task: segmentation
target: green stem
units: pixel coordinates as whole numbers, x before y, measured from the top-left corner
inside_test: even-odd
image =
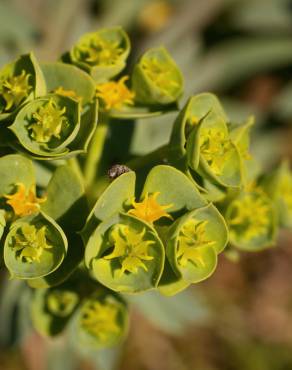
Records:
[[[90,144],[87,155],[84,168],[84,174],[85,184],[87,188],[91,186],[95,179],[96,174],[98,171],[99,166],[102,155],[104,144],[107,136],[108,130],[108,125],[106,119],[104,121],[98,124]]]
[[[140,157],[136,158],[133,159],[126,163],[127,166],[134,171],[150,165],[158,164],[167,160],[169,151],[169,145],[167,144],[163,146],[162,146],[150,153]]]
[[[83,175],[77,158],[75,157],[69,158],[67,162],[68,164],[71,168],[83,182]]]

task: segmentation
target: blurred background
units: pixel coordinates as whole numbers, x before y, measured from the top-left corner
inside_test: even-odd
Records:
[[[184,100],[191,94],[208,91],[218,94],[231,120],[241,122],[249,115],[255,115],[256,121],[253,136],[253,154],[262,161],[264,168],[270,168],[284,157],[292,158],[292,30],[292,0],[33,0],[0,0],[0,65],[8,62],[19,54],[33,50],[40,60],[55,60],[84,33],[105,26],[121,25],[129,32],[133,47],[130,66],[146,48],[162,45],[166,46],[184,73],[186,84]],[[29,313],[25,309],[27,297],[22,293],[21,284],[14,281],[14,296],[6,290],[6,277],[1,274],[0,309],[0,370],[292,370],[292,233],[281,231],[277,248],[249,255],[241,254],[236,262],[221,255],[217,271],[210,279],[191,288],[173,298],[165,298],[152,294],[132,297],[131,322],[128,340],[118,348],[105,351],[76,351],[70,344],[70,333],[53,341],[41,339],[30,327]],[[175,114],[170,114],[159,118],[138,122],[131,126],[129,144],[131,154],[142,155],[167,142]]]

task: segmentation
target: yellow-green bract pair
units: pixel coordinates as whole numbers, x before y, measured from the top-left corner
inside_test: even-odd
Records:
[[[195,184],[182,173],[174,168],[162,165],[154,167],[148,175],[139,200],[135,201],[135,172],[130,172],[122,175],[112,183],[100,197],[89,216],[82,234],[86,246],[85,263],[99,282],[111,289],[120,292],[139,292],[151,289],[158,288],[162,293],[171,295],[184,288],[191,283],[196,283],[209,277],[215,270],[217,263],[217,256],[224,248],[228,239],[227,227],[223,218],[216,208],[201,196]]]

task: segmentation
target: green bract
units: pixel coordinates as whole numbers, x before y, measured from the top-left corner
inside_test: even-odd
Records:
[[[46,87],[44,78],[38,63],[34,55],[32,53],[20,56],[17,60],[4,66],[0,71],[0,120],[7,120],[25,103],[33,99],[46,93]]]
[[[86,73],[75,66],[58,62],[56,63],[45,63],[41,64],[41,68],[43,72],[48,92],[70,97],[80,102],[83,106],[93,101],[95,97],[95,84],[92,78]]]
[[[279,222],[281,226],[291,228],[292,226],[292,175],[290,170],[288,161],[283,161],[279,167],[270,174],[266,176],[262,182],[265,190],[274,201],[277,212],[279,218]]]
[[[238,196],[231,200],[227,207],[225,216],[229,229],[231,244],[240,249],[251,251],[257,251],[265,248],[274,245],[277,231],[277,219],[274,205],[262,188],[257,187],[248,191],[241,192]]]
[[[35,184],[35,173],[33,165],[31,161],[23,156],[16,154],[10,154],[0,158],[0,176],[1,180],[0,185],[0,198],[4,198],[8,194],[10,194],[15,191],[16,184],[21,183],[28,189]]]
[[[210,205],[200,208],[186,214],[180,218],[173,224],[168,233],[167,255],[171,265],[177,275],[185,281],[189,283],[196,283],[205,279],[213,273],[217,264],[217,254],[223,250],[228,240],[228,235],[226,226],[223,218],[214,206]]]
[[[227,230],[224,220],[214,206],[208,205],[192,181],[179,171],[169,166],[160,165],[153,168],[147,176],[142,192],[140,201],[133,201],[134,193],[135,177],[133,172],[126,173],[117,178],[100,197],[93,209],[82,232],[83,238],[86,244],[85,262],[95,278],[104,285],[116,291],[127,292],[137,292],[158,287],[164,293],[170,295],[184,288],[191,282],[197,282],[206,278],[215,270],[217,259],[217,254],[224,249],[227,239]],[[203,248],[205,268],[195,267],[196,275],[192,279],[178,269],[176,257],[177,239],[174,243],[176,231],[181,223],[192,215],[197,215],[198,222],[202,221],[204,228],[206,223],[206,235],[211,244]],[[194,241],[189,240],[188,245],[192,249],[197,248],[196,241],[196,227],[194,227]],[[168,259],[164,265],[164,259],[165,249]],[[108,200],[116,198],[115,205]]]
[[[91,236],[86,247],[85,260],[87,267],[91,269],[94,276],[101,283],[114,291],[125,292],[136,292],[148,290],[157,286],[161,275],[164,263],[164,249],[161,241],[158,235],[152,227],[146,223],[134,217],[124,214],[119,214],[106,221],[102,222]]]
[[[91,75],[96,82],[103,82],[117,75],[124,69],[126,60],[130,51],[130,42],[128,37],[122,28],[118,27],[107,28],[94,32],[83,35],[70,51],[70,58],[71,62],[91,74]]]
[[[42,204],[42,211],[58,222],[66,234],[68,241],[68,250],[63,262],[54,272],[41,278],[34,279],[30,279],[29,285],[35,288],[44,288],[58,285],[68,278],[74,271],[82,260],[84,253],[82,241],[78,233],[85,221],[88,210],[84,187],[80,179],[70,167],[65,165],[57,168],[52,177],[46,190],[46,202]]]
[[[132,79],[132,84],[136,97],[137,102],[143,104],[158,105],[165,105],[177,102],[181,96],[183,91],[183,78],[179,69],[171,57],[166,50],[167,49],[160,47],[162,48],[157,48],[151,49],[144,54],[134,68]]]
[[[217,98],[211,94],[206,93],[192,97],[179,115],[174,125],[170,142],[170,159],[175,165],[191,174],[193,171],[208,181],[224,187],[240,187],[242,179],[242,164],[239,150],[230,135],[227,124],[227,118]]]
[[[61,264],[67,252],[68,246],[66,236],[58,224],[51,218],[43,213],[36,214],[38,215],[24,217],[19,219],[11,225],[5,241],[4,250],[4,257],[5,263],[12,277],[23,279],[32,279],[48,275],[57,269]]]
[[[122,340],[126,333],[128,328],[128,316],[126,304],[121,298],[116,295],[112,294],[108,291],[101,289],[90,296],[84,301],[78,310],[74,319],[73,329],[77,336],[78,343],[86,347],[96,348],[94,349],[109,347],[116,345]]]
[[[62,332],[75,310],[79,302],[80,298],[78,294],[71,288],[63,286],[59,288],[49,289],[36,289],[33,293],[33,297],[31,305],[31,315],[34,326],[39,333],[44,336],[55,336]]]
[[[17,115],[13,124],[9,127],[15,135],[17,139],[16,146],[30,155],[39,159],[54,159],[68,155],[75,151],[80,152],[87,148],[88,142],[93,132],[96,121],[96,105],[93,103],[85,108],[81,118],[80,103],[75,99],[65,96],[54,94],[30,102],[21,109]]]

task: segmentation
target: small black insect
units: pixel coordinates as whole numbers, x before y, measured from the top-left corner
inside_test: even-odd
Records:
[[[111,166],[107,173],[110,180],[114,180],[115,179],[121,175],[127,172],[133,171],[130,168],[125,165],[121,165],[117,164],[112,166]]]

